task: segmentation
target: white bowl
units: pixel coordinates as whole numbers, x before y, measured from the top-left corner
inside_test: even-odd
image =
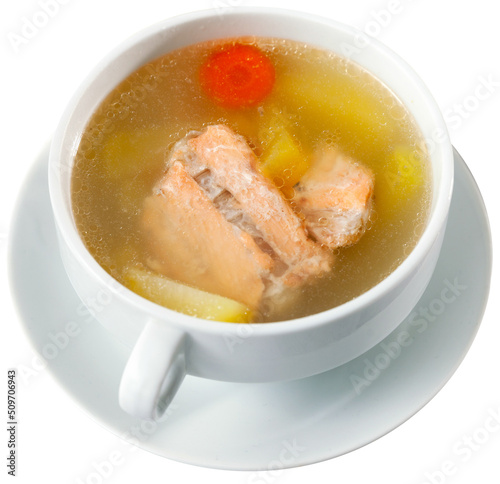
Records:
[[[102,60],[84,82],[71,101],[56,130],[51,147],[49,166],[49,186],[63,262],[74,289],[99,321],[122,341],[134,348],[124,373],[120,389],[120,403],[126,411],[140,417],[159,418],[174,395],[186,373],[210,379],[243,382],[262,382],[301,378],[328,370],[347,362],[370,349],[397,327],[418,300],[429,282],[438,258],[445,229],[453,185],[453,155],[444,120],[429,91],[411,68],[391,50],[355,29],[330,20],[292,11],[260,8],[238,8],[220,15],[216,10],[203,11],[164,20],[127,40]],[[73,160],[82,132],[97,106],[116,85],[140,66],[174,49],[210,39],[245,35],[268,36],[293,39],[348,56],[384,82],[400,99],[413,115],[425,138],[432,165],[433,191],[431,211],[426,228],[415,248],[396,270],[380,283],[357,298],[333,309],[309,316],[284,322],[242,325],[201,320],[164,308],[133,293],[107,274],[88,252],[79,236],[72,214],[70,198],[70,179]]]

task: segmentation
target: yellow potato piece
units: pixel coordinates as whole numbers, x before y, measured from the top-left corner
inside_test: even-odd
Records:
[[[274,182],[287,196],[292,190],[294,185],[298,183],[309,167],[309,161],[302,151],[299,144],[292,135],[288,127],[289,123],[283,115],[271,109],[271,114],[269,118],[264,120],[259,132],[259,136],[263,150],[260,159],[260,169],[263,174]]]
[[[106,169],[109,175],[118,178],[134,178],[138,172],[157,162],[158,156],[163,157],[167,149],[168,138],[164,130],[130,130],[119,130],[110,134],[104,145],[102,153]]]
[[[398,191],[403,196],[412,195],[422,184],[424,180],[422,157],[417,150],[409,146],[402,145],[396,147],[389,157],[388,164],[387,178],[389,182],[389,186],[392,192]]]
[[[376,188],[375,195],[376,202],[379,209],[391,212],[403,204],[410,203],[415,197],[420,196],[424,187],[426,166],[423,155],[417,148],[406,145],[397,145],[386,158],[384,176],[379,179],[379,183]]]
[[[287,131],[282,131],[277,137],[261,157],[261,170],[264,175],[273,180],[276,185],[284,191],[292,189],[305,173],[309,167],[309,164],[301,152],[297,144]]]
[[[153,130],[117,128],[114,132],[110,133],[104,141],[101,153],[102,165],[105,175],[113,180],[120,180],[119,184],[113,181],[113,185],[117,188],[115,192],[118,206],[120,210],[132,213],[137,209],[134,201],[141,192],[145,195],[161,172],[169,139],[164,129],[151,129]]]
[[[366,92],[356,87],[348,77],[340,75],[332,82],[330,76],[326,76],[320,72],[311,71],[302,73],[298,76],[283,76],[280,80],[276,90],[280,89],[283,97],[292,109],[300,113],[301,123],[313,130],[317,129],[317,136],[325,129],[337,130],[345,141],[347,150],[384,150],[398,121],[394,120],[386,110],[382,103],[378,103],[374,100],[371,92]]]
[[[238,302],[228,298],[206,292],[184,284],[176,282],[164,276],[133,267],[126,272],[125,277],[127,286],[136,293],[158,304],[185,314],[203,319],[236,323],[250,323],[252,314],[249,308]]]

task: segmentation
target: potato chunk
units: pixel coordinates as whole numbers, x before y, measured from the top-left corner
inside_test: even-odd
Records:
[[[270,115],[264,120],[261,127],[259,136],[263,149],[262,153],[259,160],[259,168],[264,175],[275,183],[289,199],[293,195],[293,187],[299,181],[309,168],[309,161],[307,156],[303,152],[298,142],[293,136],[287,119],[280,113],[273,109]]]
[[[185,314],[203,319],[236,323],[248,323],[251,319],[251,311],[244,305],[231,299],[200,290],[184,284],[179,283],[161,275],[133,267],[126,272],[125,279],[129,288],[138,294],[158,304]]]

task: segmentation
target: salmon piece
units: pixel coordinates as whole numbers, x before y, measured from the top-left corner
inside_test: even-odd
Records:
[[[151,268],[171,278],[241,302],[253,309],[258,308],[263,298],[282,293],[286,287],[297,287],[311,278],[329,272],[333,264],[333,254],[309,238],[300,219],[275,186],[258,171],[255,155],[244,139],[223,125],[208,126],[204,131],[190,133],[176,144],[167,163],[167,170],[154,194],[146,199],[142,220],[152,255]]]
[[[209,186],[209,190],[216,201],[224,192],[233,210],[220,206],[221,211],[232,212],[238,208],[243,223],[242,228],[252,235],[264,251],[270,254],[276,263],[275,273],[285,285],[292,286],[300,285],[311,277],[329,271],[334,263],[332,254],[310,239],[299,218],[276,186],[257,169],[258,160],[244,138],[223,125],[211,125],[202,132],[189,135],[178,143],[171,157],[171,161],[179,160],[185,164],[188,172],[194,177],[204,176],[207,180],[202,186]]]
[[[363,234],[371,214],[374,185],[374,174],[368,169],[334,148],[320,151],[311,167],[295,188],[294,201],[298,210],[303,214],[305,225],[310,235],[318,242],[332,249],[348,246],[356,243]]]
[[[154,260],[150,261],[150,266],[155,270],[173,279],[196,287],[200,289],[236,300],[252,308],[258,307],[265,288],[262,277],[272,269],[273,262],[270,256],[261,251],[250,236],[236,227],[226,220],[180,162],[174,162],[162,180],[159,190],[145,200],[142,222],[145,229],[150,251],[154,254]]]

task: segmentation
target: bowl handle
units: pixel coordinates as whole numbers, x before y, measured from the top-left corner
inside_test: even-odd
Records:
[[[185,353],[185,333],[170,327],[164,322],[152,319],[147,323],[134,347],[126,365],[121,379],[119,391],[119,403],[123,410],[136,417],[157,420],[159,421],[178,390],[186,374]]]

